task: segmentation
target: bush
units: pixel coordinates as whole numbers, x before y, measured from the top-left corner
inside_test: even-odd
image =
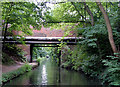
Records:
[[[21,50],[23,49],[19,48],[16,44],[10,44],[6,43],[5,45],[4,43],[4,47],[2,55],[3,55],[2,59],[2,63],[7,63],[7,64],[11,63],[11,60],[22,61],[23,63],[26,59],[25,54],[27,54],[23,51]],[[9,60],[10,60],[10,61],[9,62]]]
[[[101,73],[103,68],[102,69],[102,65],[100,57],[96,55],[90,55],[92,56],[87,56],[89,57],[85,58],[82,64],[82,68],[81,66],[82,69],[85,73],[90,75],[91,76],[97,76]]]
[[[109,82],[110,85],[120,85],[120,61],[119,63],[120,58],[120,54],[116,53],[115,56],[106,56],[110,58],[102,61],[103,62],[106,67],[107,65],[107,67],[103,73],[101,74],[100,78],[102,79],[103,83]]]
[[[8,64],[6,65],[10,64],[14,64],[14,60],[7,54],[3,52],[2,53],[2,63],[4,64]]]
[[[67,61],[63,63],[62,62],[62,67],[66,68],[67,69],[71,69],[72,65],[71,62]]]

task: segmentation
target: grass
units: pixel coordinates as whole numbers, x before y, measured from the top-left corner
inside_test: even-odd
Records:
[[[4,83],[11,80],[12,79],[19,76],[20,75],[22,75],[24,73],[32,70],[32,65],[30,65],[26,63],[25,65],[24,65],[20,68],[19,68],[16,70],[6,73],[2,74],[2,82]]]

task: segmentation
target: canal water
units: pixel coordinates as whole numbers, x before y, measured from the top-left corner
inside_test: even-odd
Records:
[[[19,76],[19,77],[14,79],[7,83],[2,87],[5,87],[11,85],[17,85],[15,86],[20,85],[89,85],[87,86],[92,85],[100,85],[100,82],[99,81],[95,79],[91,79],[86,76],[82,73],[74,71],[68,70],[61,68],[58,67],[57,64],[50,59],[49,59],[45,61],[40,65],[40,66],[36,68],[32,71],[28,72],[23,75]]]

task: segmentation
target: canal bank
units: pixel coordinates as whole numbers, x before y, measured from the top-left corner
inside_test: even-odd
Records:
[[[57,64],[53,61],[49,59],[41,63],[41,65],[36,68],[32,71],[26,73],[22,75],[17,78],[14,79],[9,82],[6,83],[6,85],[5,83],[3,87],[7,87],[6,86],[8,87],[10,85],[89,85],[87,86],[92,85],[101,85],[99,81],[96,79],[91,79],[86,76],[82,73],[70,70],[67,70],[63,68],[59,68]]]
[[[16,78],[25,73],[30,71],[39,65],[37,64],[39,63],[35,62],[33,63],[27,63],[17,64],[9,66],[2,66],[2,76],[1,75],[0,77],[2,77],[2,82],[4,84],[14,79],[15,78]]]

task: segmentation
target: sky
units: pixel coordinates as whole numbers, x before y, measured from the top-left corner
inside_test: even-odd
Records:
[[[46,2],[47,0],[32,0],[36,5],[37,3],[38,2]],[[54,9],[54,5],[51,3],[46,3],[47,7],[51,7],[51,9]],[[52,1],[48,0],[49,1],[51,2]],[[53,0],[53,1],[54,1],[55,0]]]

